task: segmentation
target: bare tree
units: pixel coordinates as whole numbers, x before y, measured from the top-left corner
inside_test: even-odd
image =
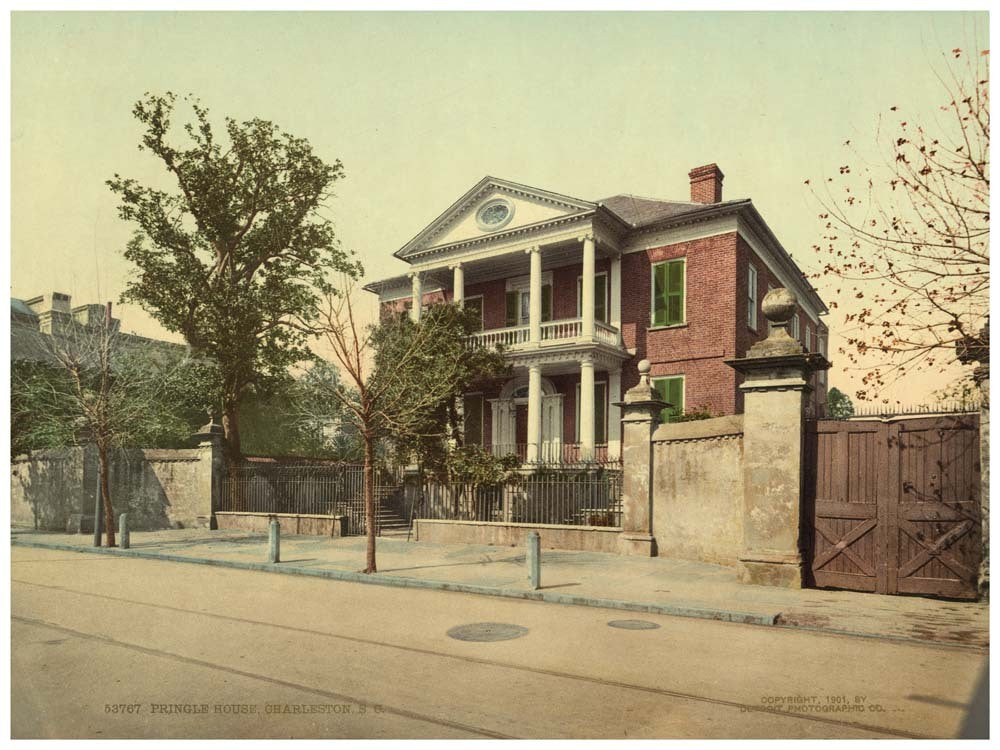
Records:
[[[466,335],[475,328],[470,317],[454,305],[433,306],[417,324],[404,316],[386,316],[378,324],[360,319],[354,299],[356,290],[353,280],[345,275],[340,295],[327,294],[319,312],[317,331],[344,376],[339,380],[331,380],[331,396],[339,401],[344,417],[357,433],[363,446],[364,466],[364,493],[367,539],[365,573],[377,572],[376,558],[374,484],[377,445],[382,438],[390,438],[399,446],[410,441],[435,441],[442,445],[452,433],[446,414],[449,407],[471,379],[505,368],[501,353],[494,351],[477,351],[466,346]]]
[[[30,359],[17,362],[12,368],[12,420],[22,425],[22,444],[43,449],[94,443],[98,452],[99,478],[107,546],[115,546],[114,515],[109,477],[111,456],[119,449],[190,436],[192,416],[203,406],[198,397],[199,364],[184,348],[121,333],[111,319],[110,302],[103,323],[81,325],[71,321],[51,334],[38,331],[20,333],[29,338]]]
[[[835,176],[813,191],[824,208],[819,217],[826,223],[822,243],[813,246],[824,266],[813,278],[828,277],[835,296],[851,299],[844,312],[846,348],[839,350],[854,367],[863,371],[863,389],[854,394],[861,400],[879,397],[880,390],[911,371],[946,373],[970,350],[982,354],[989,340],[981,334],[989,309],[989,107],[988,51],[970,56],[955,48],[943,74],[938,75],[947,103],[940,107],[941,116],[924,123],[913,122],[898,104],[889,107],[890,128],[880,121],[874,138],[885,157],[869,164],[850,140],[845,143],[851,156]]]

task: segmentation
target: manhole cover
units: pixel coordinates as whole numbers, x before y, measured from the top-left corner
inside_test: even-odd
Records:
[[[640,630],[647,630],[660,628],[659,624],[649,621],[631,619],[627,620],[614,620],[607,623],[610,627],[623,629]]]
[[[507,640],[518,638],[528,634],[528,629],[518,625],[503,623],[475,623],[454,627],[447,631],[448,636],[455,639],[465,641],[487,642]]]

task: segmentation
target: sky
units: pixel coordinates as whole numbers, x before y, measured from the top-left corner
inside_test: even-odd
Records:
[[[872,142],[877,116],[895,103],[916,117],[932,115],[943,101],[935,71],[945,50],[988,46],[988,16],[982,12],[755,12],[545,13],[167,12],[15,12],[11,24],[11,295],[23,299],[49,290],[70,293],[74,305],[118,299],[132,270],[121,253],[133,229],[118,218],[116,201],[104,182],[115,174],[161,183],[163,171],[151,155],[137,150],[141,130],[130,111],[143,92],[195,93],[217,118],[267,118],[289,132],[308,139],[321,159],[342,161],[347,173],[325,208],[345,246],[358,252],[369,280],[402,273],[406,266],[391,255],[486,174],[589,200],[621,193],[687,200],[689,168],[715,161],[725,173],[724,199],[751,197],[770,227],[805,271],[817,270],[810,247],[821,238],[820,207],[804,182],[834,174],[844,159],[843,142]],[[838,353],[841,310],[825,319],[831,330],[831,385],[853,394],[861,374],[845,370]],[[927,403],[941,378],[912,376],[886,393],[907,404]],[[136,305],[116,306],[125,330],[177,341]],[[819,292],[829,303],[836,295],[821,283]]]

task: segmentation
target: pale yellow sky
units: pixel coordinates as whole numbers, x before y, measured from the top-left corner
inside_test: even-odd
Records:
[[[160,179],[155,160],[136,149],[140,131],[130,112],[144,91],[194,92],[219,117],[263,117],[310,141],[322,159],[344,161],[347,174],[327,207],[344,243],[361,254],[369,279],[400,273],[404,266],[390,255],[486,173],[589,200],[624,192],[653,197],[686,199],[689,168],[714,161],[725,171],[725,198],[751,197],[781,241],[806,270],[814,270],[810,246],[819,240],[818,210],[803,180],[825,177],[843,163],[842,143],[871,141],[876,114],[897,103],[918,118],[933,113],[942,100],[932,68],[942,50],[989,44],[986,13],[213,13],[17,13],[12,16],[12,296],[27,297],[50,289],[72,294],[75,304],[117,299],[131,270],[120,254],[132,230],[118,219],[115,200],[103,182],[116,172],[146,180]],[[840,369],[836,349],[841,315],[835,310],[826,320],[833,332],[831,384],[853,394],[857,377]],[[940,377],[911,378],[889,394],[909,404],[925,401]],[[138,307],[119,306],[124,328],[160,337],[163,331]],[[836,298],[820,284],[826,301]]]

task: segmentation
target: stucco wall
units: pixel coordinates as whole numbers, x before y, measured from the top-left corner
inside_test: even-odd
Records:
[[[621,529],[612,527],[593,527],[511,524],[491,522],[424,520],[414,520],[414,540],[452,544],[475,544],[499,546],[523,546],[527,532],[536,531],[540,534],[541,547],[545,549],[557,549],[615,553],[619,552],[619,538]]]
[[[236,529],[263,532],[268,531],[270,520],[275,517],[279,522],[281,535],[307,535],[339,537],[343,535],[346,517],[342,516],[326,516],[303,514],[282,514],[227,512],[218,512],[216,516],[219,529]]]
[[[660,556],[736,566],[742,545],[743,459],[743,415],[731,415],[713,419],[660,425],[653,435],[653,533],[656,538]]]
[[[116,518],[120,513],[129,512],[131,529],[142,530],[209,526],[211,519],[211,494],[212,448],[165,450],[136,450],[116,454],[112,460],[110,482],[112,502]],[[73,515],[93,516],[98,482],[97,454],[92,446],[56,451],[42,451],[15,458],[11,466],[11,524],[50,530],[65,530]]]

